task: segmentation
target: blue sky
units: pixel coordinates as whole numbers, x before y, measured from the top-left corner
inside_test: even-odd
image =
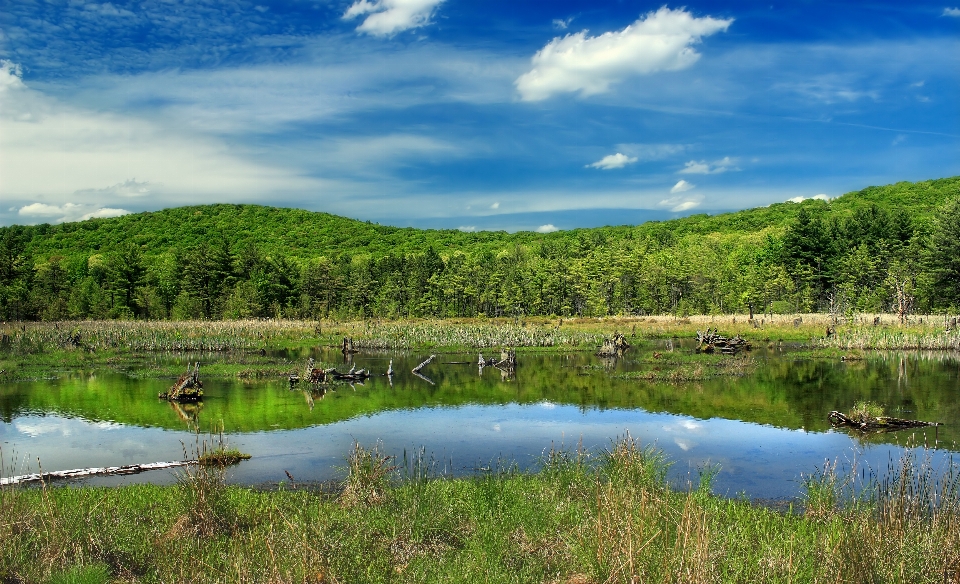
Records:
[[[960,5],[924,2],[703,2],[672,4],[626,1],[373,0],[311,1],[150,0],[100,3],[80,0],[8,0],[0,14],[0,224],[54,222],[203,203],[256,203],[304,208],[399,226],[546,231],[609,224],[630,224],[694,213],[714,213],[821,195],[832,197],[870,185],[960,175]]]

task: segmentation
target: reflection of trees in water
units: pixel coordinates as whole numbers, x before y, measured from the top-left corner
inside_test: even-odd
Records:
[[[859,399],[883,404],[891,416],[949,423],[960,420],[960,360],[942,355],[909,353],[871,354],[867,360],[812,359],[755,351],[756,370],[745,377],[719,377],[691,383],[654,382],[613,376],[601,360],[586,352],[552,353],[523,352],[519,356],[519,366],[512,372],[487,371],[478,376],[477,354],[445,355],[426,370],[432,385],[412,375],[411,370],[423,357],[393,352],[355,354],[355,364],[374,373],[366,385],[334,385],[325,400],[320,393],[289,391],[286,379],[244,382],[231,378],[211,378],[202,411],[156,401],[156,391],[169,385],[169,380],[139,380],[107,375],[0,386],[0,411],[7,422],[27,412],[53,412],[92,420],[107,419],[132,426],[204,429],[205,422],[222,422],[227,432],[269,431],[333,423],[382,411],[443,406],[550,403],[575,406],[583,410],[640,408],[652,412],[665,412],[706,419],[719,418],[811,431],[827,431],[829,411],[847,411]],[[642,371],[654,350],[663,352],[665,345],[661,342],[633,348],[637,356],[616,361],[617,372]],[[939,441],[949,443],[960,440],[955,424],[939,428]],[[343,357],[339,351],[316,355],[324,364]],[[674,346],[677,354],[692,353],[693,349]],[[392,358],[395,375],[384,377]],[[879,439],[890,443],[903,439],[888,435]]]

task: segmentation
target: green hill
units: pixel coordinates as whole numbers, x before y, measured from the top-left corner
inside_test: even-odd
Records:
[[[867,188],[830,201],[810,200],[717,215],[701,215],[641,225],[572,230],[546,234],[413,229],[384,226],[323,213],[252,205],[214,205],[187,207],[72,223],[0,228],[0,318],[134,317],[164,318],[296,315],[463,316],[529,314],[586,315],[677,312],[725,312],[749,310],[890,310],[903,306],[905,284],[911,309],[937,310],[955,307],[960,299],[948,248],[960,186],[960,176],[944,179]]]

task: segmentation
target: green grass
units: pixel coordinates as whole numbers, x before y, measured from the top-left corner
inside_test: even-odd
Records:
[[[477,476],[455,479],[439,478],[422,456],[399,467],[375,449],[356,448],[347,464],[348,475],[337,493],[320,494],[304,490],[258,491],[226,485],[217,467],[199,467],[173,487],[142,485],[119,488],[44,488],[0,491],[0,581],[34,582],[103,581],[150,582],[650,582],[953,582],[960,571],[960,496],[955,468],[937,473],[922,455],[907,456],[885,482],[850,488],[852,483],[829,467],[809,478],[798,507],[784,514],[743,500],[714,497],[709,491],[709,471],[698,486],[670,487],[665,476],[669,463],[659,451],[643,448],[628,437],[602,452],[555,450],[546,454],[537,473],[524,473],[505,463]]]

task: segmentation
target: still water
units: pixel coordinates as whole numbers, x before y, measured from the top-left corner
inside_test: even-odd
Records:
[[[423,450],[437,473],[464,474],[511,464],[528,469],[550,448],[585,448],[595,453],[626,433],[665,452],[673,462],[671,477],[678,485],[696,481],[701,468],[720,469],[712,485],[717,494],[787,500],[800,494],[801,478],[829,461],[860,471],[881,473],[909,446],[928,446],[936,464],[945,464],[960,447],[960,355],[943,353],[882,353],[859,362],[802,358],[772,350],[753,352],[759,366],[749,375],[683,383],[650,382],[626,376],[650,368],[649,352],[669,349],[651,344],[613,362],[585,353],[520,354],[515,376],[507,376],[492,366],[479,371],[476,354],[441,354],[417,377],[409,371],[428,355],[419,353],[361,353],[352,358],[355,365],[381,375],[392,359],[395,376],[376,375],[361,385],[340,384],[323,394],[308,391],[309,383],[292,389],[284,379],[252,381],[204,377],[205,398],[201,406],[170,404],[155,397],[172,383],[170,379],[135,379],[118,373],[70,376],[49,380],[0,384],[0,452],[3,476],[44,471],[173,460],[195,453],[198,428],[202,436],[222,424],[225,441],[254,457],[229,470],[230,482],[265,486],[287,480],[287,471],[298,481],[318,481],[341,477],[344,458],[355,442],[368,447],[380,442],[387,453],[402,457]],[[938,428],[861,437],[829,428],[826,415],[832,410],[846,411],[860,398],[882,403],[890,415],[945,423]],[[89,479],[83,484],[168,483],[176,480],[172,472],[158,471],[133,476]],[[327,364],[341,357],[337,353],[316,351],[312,354]],[[160,357],[186,365],[188,356]],[[305,360],[308,352],[291,357]]]

